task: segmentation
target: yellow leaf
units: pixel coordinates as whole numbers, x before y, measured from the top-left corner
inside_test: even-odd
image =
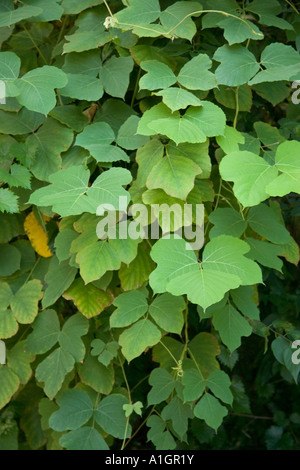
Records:
[[[39,223],[33,211],[26,216],[24,223],[24,228],[27,235],[30,241],[32,246],[36,252],[38,254],[43,257],[47,258],[52,256],[52,253],[48,245],[48,239],[47,234],[43,228]],[[49,220],[49,217],[43,216],[44,220],[45,221]]]

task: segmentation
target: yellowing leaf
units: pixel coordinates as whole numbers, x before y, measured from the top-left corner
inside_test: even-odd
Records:
[[[52,256],[52,253],[48,245],[48,239],[47,234],[44,229],[39,223],[33,211],[26,216],[24,223],[24,228],[27,235],[36,253],[43,257],[47,258]],[[44,215],[45,222],[47,219]]]

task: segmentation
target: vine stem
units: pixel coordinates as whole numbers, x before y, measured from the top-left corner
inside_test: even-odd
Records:
[[[32,42],[34,46],[38,52],[45,63],[47,66],[48,64],[48,63],[45,57],[40,49],[33,38],[30,33],[27,29],[25,25],[23,24],[22,26],[24,30]]]
[[[217,10],[198,10],[188,14],[184,17],[173,27],[167,32],[158,31],[154,29],[145,27],[138,25],[127,23],[120,22],[119,25],[127,26],[132,27],[137,27],[143,30],[154,32],[160,35],[167,37],[179,26],[187,19],[198,14],[209,13],[217,13],[227,17],[232,17],[237,19],[247,25],[248,27],[254,35],[260,36],[264,37],[262,33],[257,33],[251,26],[247,21],[240,17],[223,11]],[[108,11],[110,16],[113,17],[112,11],[111,11],[109,6],[106,0],[103,1]]]
[[[235,115],[233,123],[233,128],[236,129],[237,122],[239,111],[239,85],[235,90],[235,105],[236,103]]]

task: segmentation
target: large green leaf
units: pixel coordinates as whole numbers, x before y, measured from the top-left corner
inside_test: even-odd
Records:
[[[225,156],[220,163],[220,172],[223,179],[234,182],[233,190],[236,196],[245,207],[258,205],[262,201],[268,198],[268,195],[266,191],[266,186],[273,181],[277,174],[277,170],[274,166],[270,166],[263,158],[251,152],[245,151],[241,151],[237,152],[233,152]]]
[[[228,304],[228,305],[215,310],[213,317],[213,323],[215,327],[219,332],[222,340],[227,347],[232,351],[233,351],[241,345],[241,336],[249,336],[252,332],[252,328],[250,325],[233,306]]]
[[[229,236],[222,235],[211,240],[206,246],[203,253],[203,260],[200,266],[194,253],[186,248],[186,242],[181,238],[161,239],[155,244],[151,253],[152,259],[159,265],[150,277],[150,285],[155,292],[162,292],[167,291],[175,295],[186,294],[191,302],[201,305],[204,309],[222,299],[226,292],[239,286],[262,282],[261,272],[257,264],[243,257],[249,250],[249,246],[244,242]]]
[[[30,203],[43,206],[53,206],[53,210],[59,213],[63,216],[80,214],[84,212],[96,213],[98,206],[105,204],[112,204],[117,210],[119,206],[119,197],[124,196],[129,201],[129,194],[121,187],[131,182],[131,176],[128,170],[120,168],[113,168],[103,173],[96,179],[91,187],[87,187],[90,174],[88,169],[83,166],[73,166],[49,176],[49,180],[51,184],[34,192],[30,198]]]
[[[56,103],[56,98],[54,90],[56,88],[61,88],[66,85],[68,80],[67,77],[63,71],[56,67],[50,66],[44,66],[30,71],[20,78],[15,80],[15,84],[19,92],[17,96],[18,101],[28,109],[42,114],[47,115],[51,109],[53,109]]]
[[[133,323],[138,320],[147,312],[148,308],[148,304],[143,292],[139,291],[130,291],[121,294],[115,299],[113,303],[117,308],[110,317],[110,326],[114,328],[118,328],[127,326]]]
[[[103,428],[105,432],[117,438],[122,439],[131,435],[131,428],[130,423],[126,428],[126,421],[125,414],[123,408],[124,404],[128,404],[128,400],[123,395],[117,394],[113,394],[101,400],[95,411],[95,419],[98,424]]]
[[[50,427],[57,431],[75,430],[85,424],[93,414],[93,404],[86,392],[79,389],[70,389],[65,392],[58,398],[57,402],[60,408],[51,415],[49,422]]]
[[[158,343],[161,337],[161,332],[150,320],[146,319],[141,319],[129,328],[122,333],[119,338],[119,343],[122,348],[122,352],[126,359],[129,361],[141,355],[145,349],[154,345]]]
[[[219,48],[218,48],[213,57],[216,61],[221,63],[216,70],[215,74],[217,79],[218,84],[233,86],[238,86],[248,82],[256,73],[259,69],[259,65],[256,60],[255,56],[247,49],[244,46],[236,45],[231,46],[225,45]]]
[[[44,390],[46,395],[51,399],[55,396],[60,389],[67,373],[73,369],[75,361],[73,357],[69,352],[65,351],[61,348],[57,348],[41,362],[39,364],[36,370],[36,379],[41,382],[44,382]]]
[[[126,92],[129,84],[130,73],[131,73],[134,64],[132,59],[129,55],[128,57],[113,57],[107,60],[102,66],[100,70],[100,76],[105,92],[114,97],[124,98]]]
[[[227,409],[221,405],[219,401],[209,393],[205,393],[205,394],[197,404],[194,409],[194,413],[196,417],[200,418],[205,420],[206,424],[216,430],[219,428],[222,423],[223,419],[228,413]]]
[[[147,179],[146,184],[149,189],[161,188],[169,195],[185,200],[188,194],[193,189],[195,176],[201,173],[201,168],[191,160],[181,156],[171,155],[167,155],[156,164],[152,169]],[[180,185],[177,184],[180,180]]]
[[[209,90],[217,86],[216,76],[208,70],[212,67],[212,63],[207,54],[199,54],[193,58],[182,67],[178,76],[178,82],[186,88],[193,90]]]
[[[300,60],[299,53],[291,46],[280,43],[273,43],[264,48],[261,57],[261,63],[264,67],[264,70],[260,71],[256,76],[249,81],[249,85],[252,85],[264,82],[274,82],[284,80],[290,80],[296,77],[300,72]]]
[[[296,141],[288,141],[280,144],[277,149],[275,157],[275,165],[279,172],[279,176],[267,185],[266,192],[272,196],[283,196],[291,192],[300,193],[300,165],[299,161],[300,157],[300,143]]]

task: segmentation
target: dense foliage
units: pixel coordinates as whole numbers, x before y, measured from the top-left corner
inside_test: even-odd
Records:
[[[7,349],[7,361],[0,366],[0,449],[300,449],[299,365],[292,362],[292,342],[300,338],[298,263],[299,258],[300,170],[300,105],[296,79],[300,80],[300,14],[293,0],[206,0],[192,1],[156,0],[2,0],[0,7],[0,79],[7,98],[0,107],[0,335]],[[120,197],[129,207],[133,204],[192,204],[189,222],[174,214],[172,232],[196,220],[196,204],[204,204],[204,248],[187,251],[185,240],[175,235],[170,238],[97,238],[96,227],[107,214],[96,212],[100,204],[116,204]],[[157,220],[163,230],[165,221],[159,213],[143,220],[145,226]],[[117,225],[118,234],[128,224],[121,220]],[[127,219],[141,222],[136,212]]]

